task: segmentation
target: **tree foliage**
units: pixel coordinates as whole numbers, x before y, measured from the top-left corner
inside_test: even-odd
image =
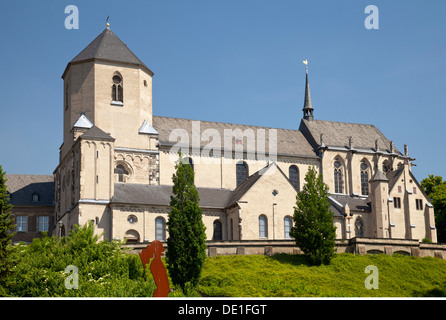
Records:
[[[170,209],[167,225],[169,236],[167,240],[168,247],[166,257],[169,274],[172,280],[173,285],[178,286],[185,292],[189,286],[197,287],[206,255],[206,236],[205,231],[206,229],[202,220],[202,212],[199,206],[199,196],[194,183],[194,173],[190,165],[186,163],[180,153],[180,158],[175,167],[176,171],[173,175],[173,196],[171,196]]]
[[[309,255],[311,262],[317,265],[324,264],[329,264],[334,254],[336,231],[333,221],[333,214],[330,209],[330,204],[328,200],[328,186],[322,180],[322,176],[318,175],[314,167],[310,167],[305,177],[305,184],[302,189],[297,195],[296,207],[294,207],[294,225],[291,229],[290,234],[295,240],[297,245],[304,253]]]
[[[10,269],[13,267],[13,262],[11,258],[11,241],[14,234],[15,234],[14,229],[15,228],[14,221],[11,216],[12,205],[10,203],[10,196],[7,192],[6,183],[5,173],[0,165],[0,296],[2,293],[2,287],[5,286]]]
[[[435,176],[429,173],[428,178],[426,178],[421,181],[421,185],[430,199],[434,208],[435,222],[437,230],[437,241],[445,243],[446,241],[446,181],[443,181],[442,176]]]
[[[90,223],[82,227],[75,226],[69,233],[68,237],[63,237],[59,240],[55,236],[49,237],[45,234],[42,239],[35,238],[31,244],[17,244],[13,246],[13,255],[18,264],[11,271],[9,278],[8,285],[3,288],[3,295],[25,297],[130,297],[134,296],[151,297],[156,287],[152,279],[148,279],[138,255],[125,253],[121,248],[122,243],[116,242],[98,241],[98,236],[94,234],[94,226]],[[65,287],[65,281],[72,273],[64,270],[71,265],[77,266],[78,272],[78,289]]]

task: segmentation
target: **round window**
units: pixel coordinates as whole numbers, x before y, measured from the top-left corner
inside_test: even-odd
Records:
[[[121,77],[117,75],[113,76],[113,81],[116,85],[117,84],[121,83]]]
[[[133,224],[137,222],[138,220],[136,216],[134,215],[129,215],[127,219],[127,221],[131,224]]]

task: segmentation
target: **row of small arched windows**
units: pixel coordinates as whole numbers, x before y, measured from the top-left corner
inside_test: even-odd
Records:
[[[261,214],[258,219],[259,225],[259,238],[268,238],[268,219],[265,215]],[[215,220],[213,224],[213,235],[212,239],[215,240],[222,240],[222,224],[220,220]],[[284,220],[284,238],[287,239],[291,238],[290,233],[292,226],[292,218],[289,216],[285,216],[283,222]]]
[[[260,215],[258,219],[259,221],[259,238],[268,238],[268,218],[264,214]],[[292,225],[292,218],[289,216],[285,216],[283,220],[284,222],[284,238],[287,239],[291,238],[290,233]]]

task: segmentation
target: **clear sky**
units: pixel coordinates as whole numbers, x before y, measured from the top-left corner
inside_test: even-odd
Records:
[[[247,0],[45,1],[10,1],[3,3],[0,13],[1,63],[0,163],[7,173],[52,174],[58,163],[59,147],[62,143],[63,83],[61,76],[67,64],[105,28],[106,17],[110,16],[111,29],[155,74],[153,81],[153,111],[155,115],[283,128],[298,129],[304,98],[305,70],[302,60],[309,60],[310,83],[315,119],[373,124],[401,150],[408,143],[410,156],[416,158],[414,172],[419,181],[431,174],[446,176],[446,21],[446,1],[370,0],[309,1],[289,0]],[[79,29],[65,29],[65,6],[73,4],[79,8]],[[366,30],[364,22],[368,15],[363,11],[370,4],[379,8],[379,29]]]

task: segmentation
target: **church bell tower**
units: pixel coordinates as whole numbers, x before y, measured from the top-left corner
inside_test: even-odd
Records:
[[[59,164],[54,172],[55,184],[56,219],[58,224],[68,230],[75,224],[83,225],[87,222],[92,221],[98,234],[104,234],[105,238],[111,238],[112,213],[110,202],[114,194],[114,184],[119,183],[159,184],[159,170],[158,133],[152,126],[152,78],[154,74],[111,30],[108,25],[91,43],[69,62],[62,76],[64,85],[63,122],[63,142],[60,148]]]

